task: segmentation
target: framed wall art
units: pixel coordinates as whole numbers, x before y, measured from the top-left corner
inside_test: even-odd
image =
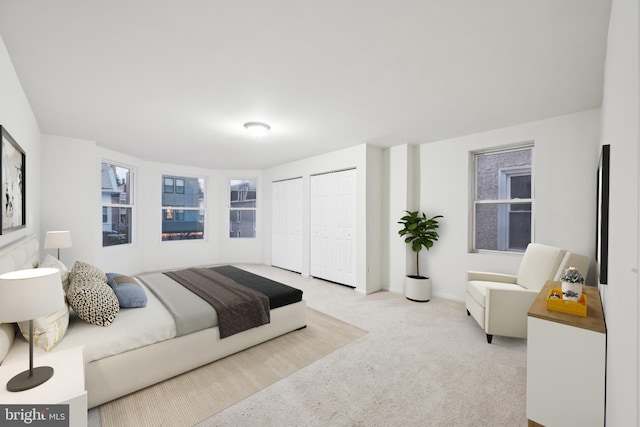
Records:
[[[25,160],[25,152],[11,136],[4,126],[0,126],[1,142],[0,168],[2,188],[1,215],[1,221],[0,234],[4,234],[26,227]]]
[[[596,268],[599,284],[607,284],[608,280],[608,240],[609,218],[609,185],[610,163],[610,145],[603,145],[597,172],[597,205],[596,238]]]

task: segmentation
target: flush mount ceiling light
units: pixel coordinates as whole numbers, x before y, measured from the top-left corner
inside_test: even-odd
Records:
[[[248,122],[244,124],[245,129],[254,137],[258,138],[263,136],[270,130],[270,126],[267,124],[259,122]]]

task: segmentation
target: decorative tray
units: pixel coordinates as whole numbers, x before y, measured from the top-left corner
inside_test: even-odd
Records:
[[[587,315],[587,298],[585,293],[583,292],[578,302],[562,299],[562,288],[554,288],[549,291],[546,302],[547,309],[549,310],[571,314],[586,317]],[[557,295],[560,297],[552,297],[552,295]]]

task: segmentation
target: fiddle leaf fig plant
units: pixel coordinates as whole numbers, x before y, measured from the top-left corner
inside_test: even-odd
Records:
[[[416,276],[421,277],[419,269],[419,253],[424,247],[428,250],[433,246],[434,242],[438,240],[439,236],[438,232],[436,231],[439,227],[438,219],[444,217],[441,215],[437,215],[428,219],[424,211],[422,214],[418,211],[405,211],[406,215],[397,223],[402,224],[403,228],[397,232],[398,234],[405,237],[405,243],[410,244],[412,249],[416,254]]]

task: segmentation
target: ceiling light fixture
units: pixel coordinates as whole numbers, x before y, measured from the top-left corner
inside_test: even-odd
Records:
[[[248,122],[244,124],[245,129],[254,137],[258,138],[263,136],[270,130],[270,126],[268,124],[259,122]]]

